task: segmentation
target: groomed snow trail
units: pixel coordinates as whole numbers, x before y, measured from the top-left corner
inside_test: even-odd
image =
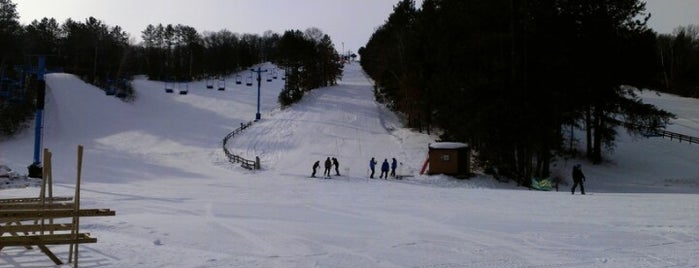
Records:
[[[393,157],[405,164],[405,168],[415,168],[426,154],[426,147],[403,146],[397,129],[400,124],[397,117],[374,101],[372,84],[364,75],[358,63],[345,65],[345,75],[336,86],[316,89],[307,94],[301,102],[260,121],[242,135],[229,142],[229,149],[249,159],[260,156],[263,169],[271,170],[283,175],[310,176],[312,164],[316,161],[321,161],[321,167],[317,174],[322,175],[324,161],[329,157],[336,157],[340,163],[340,174],[349,171],[350,178],[366,178],[369,159],[373,156],[379,163],[376,174],[378,178],[382,161],[386,159],[390,162]],[[425,145],[431,139],[425,135],[413,135],[408,138],[418,139]]]

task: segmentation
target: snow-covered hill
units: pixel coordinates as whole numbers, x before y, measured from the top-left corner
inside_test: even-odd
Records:
[[[314,90],[299,104],[280,111],[276,102],[283,81],[262,82],[262,120],[232,140],[229,149],[248,158],[261,157],[263,170],[249,171],[227,162],[221,148],[221,139],[241,124],[255,118],[257,89],[229,82],[226,92],[205,89],[205,82],[190,83],[188,95],[165,94],[162,83],[143,80],[134,81],[138,99],[133,103],[124,103],[66,74],[49,74],[44,145],[53,152],[56,195],[72,195],[75,176],[76,145],[85,145],[82,200],[84,207],[108,207],[118,212],[116,217],[83,219],[83,229],[99,238],[99,243],[81,246],[81,267],[698,267],[699,244],[699,164],[699,146],[657,138],[650,139],[622,136],[610,163],[595,167],[578,160],[558,161],[557,171],[567,176],[573,163],[582,163],[587,177],[586,196],[557,192],[531,191],[480,176],[469,180],[458,180],[443,176],[417,176],[401,180],[367,180],[367,162],[372,156],[380,160],[393,157],[404,163],[403,173],[415,172],[425,158],[430,137],[403,128],[398,118],[373,100],[372,86],[357,64],[349,64],[340,85]],[[670,129],[699,137],[699,101],[644,92],[643,98],[679,115]],[[14,139],[0,141],[0,163],[21,171],[32,161],[33,131],[29,129]],[[53,263],[39,251],[13,247],[0,250],[0,267],[47,267]],[[312,163],[327,157],[338,157],[343,175],[330,180],[309,178]],[[38,195],[38,188],[0,189],[0,198]],[[66,260],[68,246],[53,246],[53,251]]]

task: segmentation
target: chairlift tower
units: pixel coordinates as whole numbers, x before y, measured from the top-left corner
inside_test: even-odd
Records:
[[[257,73],[257,99],[257,110],[256,117],[255,121],[259,121],[261,119],[260,108],[260,94],[261,82],[262,78],[261,75],[263,72],[267,72],[269,70],[263,70],[259,67],[258,66],[257,70],[253,69],[251,69],[251,71]]]
[[[43,121],[44,99],[45,98],[46,84],[44,77],[46,64],[46,57],[41,54],[38,58],[38,64],[35,69],[30,67],[30,72],[36,74],[37,80],[36,112],[35,125],[35,139],[34,148],[33,163],[28,166],[28,176],[34,178],[43,178],[43,169],[41,165],[41,145]]]

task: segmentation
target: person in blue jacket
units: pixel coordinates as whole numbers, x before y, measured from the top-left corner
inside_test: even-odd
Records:
[[[373,156],[369,162],[369,165],[371,172],[370,178],[372,178],[372,180],[375,173],[375,167],[377,163],[375,159],[374,158]]]
[[[389,164],[386,158],[382,164],[381,171],[380,179],[381,178],[387,179],[389,174]]]

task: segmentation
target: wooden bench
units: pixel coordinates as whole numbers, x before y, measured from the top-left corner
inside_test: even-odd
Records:
[[[109,209],[80,209],[80,190],[82,155],[82,146],[78,146],[78,172],[74,197],[53,197],[51,166],[51,154],[48,150],[44,149],[44,168],[42,176],[43,180],[39,197],[35,198],[18,198],[0,199],[0,251],[5,247],[23,247],[30,249],[35,245],[57,265],[64,264],[50,249],[46,245],[70,245],[68,262],[72,262],[74,267],[78,267],[78,245],[86,243],[96,243],[98,239],[87,233],[81,233],[79,229],[80,218],[85,217],[116,216],[116,212]]]

